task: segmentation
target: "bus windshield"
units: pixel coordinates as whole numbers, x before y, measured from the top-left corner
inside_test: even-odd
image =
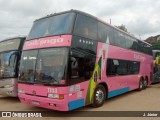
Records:
[[[73,13],[64,13],[66,14],[53,15],[55,16],[48,17],[35,21],[31,30],[29,34],[27,39],[33,39],[43,37],[55,35],[64,34],[71,33],[75,14]]]
[[[32,50],[25,51],[23,52],[22,57],[20,68],[20,72],[19,77],[21,82],[43,84],[48,84],[52,85],[59,84],[65,84],[65,72],[67,63],[68,49],[69,48],[50,48],[46,49]]]
[[[10,53],[12,53],[13,51],[12,52],[8,52],[2,53],[0,55],[0,78],[14,77],[15,76],[16,62],[17,56],[15,55],[11,55],[10,57]],[[10,58],[9,61],[5,58],[9,57]],[[8,66],[7,64],[6,66],[6,62],[9,62]],[[14,53],[15,52],[16,52],[15,50]]]

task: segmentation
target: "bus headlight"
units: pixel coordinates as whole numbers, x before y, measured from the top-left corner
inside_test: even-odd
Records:
[[[62,94],[48,94],[48,98],[59,99],[64,99],[64,95]]]
[[[23,94],[25,93],[25,90],[20,89],[19,88],[18,93]]]

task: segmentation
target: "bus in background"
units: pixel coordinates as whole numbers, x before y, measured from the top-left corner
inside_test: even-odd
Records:
[[[153,74],[152,67],[152,46],[145,42],[141,41],[134,37],[100,20],[93,16],[83,12],[75,10],[55,14],[39,19],[35,21],[24,45],[20,67],[18,86],[18,96],[21,102],[24,103],[45,108],[62,111],[67,111],[76,109],[83,106],[91,104],[95,107],[102,106],[106,98],[110,98],[121,94],[127,92],[137,89],[141,90],[147,87],[148,84],[151,84],[151,75]]]
[[[160,82],[160,50],[155,50],[151,51],[153,52],[153,63],[154,69],[153,72],[154,70],[153,75],[153,79],[152,83],[155,83]]]
[[[20,60],[20,58],[23,46],[25,39],[25,37],[16,37],[12,38],[6,39],[2,41],[0,41],[0,94],[5,96],[9,96],[16,97],[18,96],[17,85],[18,85],[17,83]]]

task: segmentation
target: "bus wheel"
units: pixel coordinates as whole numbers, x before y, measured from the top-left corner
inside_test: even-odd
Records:
[[[95,90],[94,95],[92,106],[95,107],[99,107],[103,105],[106,99],[106,91],[104,87],[102,86],[104,85],[98,85]]]
[[[144,89],[147,88],[148,83],[147,79],[144,79],[143,83]]]
[[[139,82],[139,86],[138,90],[141,91],[144,87],[144,83],[142,77]]]

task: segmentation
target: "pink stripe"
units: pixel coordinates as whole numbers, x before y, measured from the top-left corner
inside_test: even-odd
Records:
[[[69,46],[71,45],[71,41],[72,35],[63,35],[61,36],[56,36],[41,38],[32,40],[26,41],[25,42],[23,50],[35,49],[40,48],[54,47],[61,46]]]

